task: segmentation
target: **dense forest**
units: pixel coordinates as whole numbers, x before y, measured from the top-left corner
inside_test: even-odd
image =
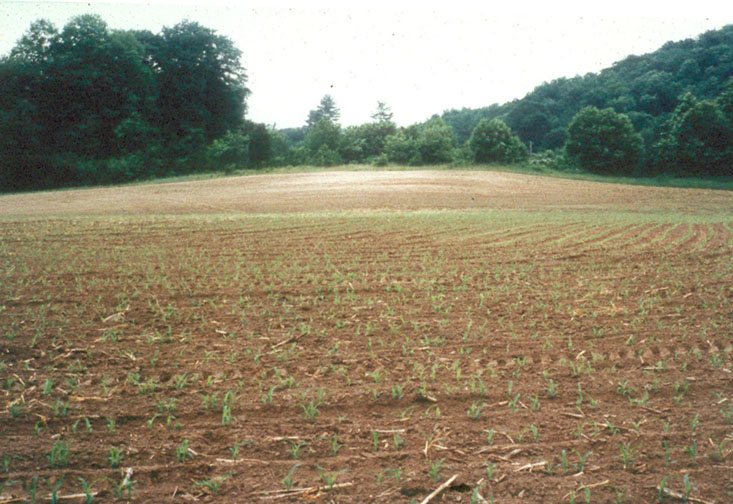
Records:
[[[517,163],[611,174],[638,175],[666,174],[704,176],[733,176],[733,25],[684,41],[667,43],[655,53],[629,57],[596,74],[559,79],[539,86],[522,99],[483,108],[445,111],[420,124],[397,128],[388,104],[377,102],[371,122],[342,129],[339,123],[339,107],[327,94],[304,119],[303,127],[279,130],[246,119],[247,79],[240,52],[228,38],[194,22],[184,21],[160,32],[111,30],[99,16],[85,15],[74,18],[61,29],[44,20],[34,22],[8,55],[0,58],[0,191],[112,183],[204,171],[219,171],[287,165],[329,166],[350,163],[426,165],[430,164]]]

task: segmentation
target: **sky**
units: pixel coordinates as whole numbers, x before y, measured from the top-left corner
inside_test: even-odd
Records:
[[[303,126],[309,113],[326,93],[331,95],[340,109],[342,126],[367,123],[381,100],[391,107],[397,125],[410,125],[452,108],[476,108],[521,98],[545,81],[600,71],[629,55],[652,52],[668,41],[684,40],[733,23],[733,3],[701,0],[676,7],[669,2],[645,2],[621,0],[596,8],[577,1],[529,2],[518,0],[497,8],[494,2],[380,2],[359,2],[371,7],[348,7],[348,2],[299,2],[297,8],[281,2],[240,2],[211,1],[204,5],[193,2],[152,1],[114,2],[24,2],[0,0],[0,55],[6,55],[35,19],[46,18],[60,28],[75,15],[97,12],[112,29],[148,29],[156,33],[187,18],[230,38],[241,51],[251,93],[247,102],[247,119],[281,128]]]

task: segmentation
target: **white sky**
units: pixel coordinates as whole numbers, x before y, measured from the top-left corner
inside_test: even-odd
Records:
[[[628,55],[651,52],[670,40],[682,40],[733,23],[733,3],[700,0],[676,7],[666,2],[617,1],[607,7],[589,7],[583,2],[512,2],[512,6],[494,7],[492,2],[440,2],[414,2],[420,9],[398,2],[362,2],[371,8],[347,8],[345,2],[299,2],[308,8],[289,8],[278,2],[238,4],[218,1],[199,6],[194,2],[139,1],[131,3],[103,3],[21,2],[0,0],[0,56],[8,53],[34,20],[46,17],[60,29],[74,15],[98,12],[112,29],[148,29],[154,32],[187,18],[231,38],[242,53],[251,93],[248,103],[248,119],[284,127],[300,127],[324,94],[331,93],[341,110],[341,125],[368,123],[379,99],[391,106],[397,124],[406,125],[426,119],[449,108],[480,107],[521,98],[542,82],[601,70]]]

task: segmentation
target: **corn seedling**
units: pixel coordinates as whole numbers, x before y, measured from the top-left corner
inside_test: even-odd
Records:
[[[92,504],[94,499],[94,494],[91,489],[94,487],[95,481],[90,484],[83,478],[79,477],[79,480],[82,486],[82,490],[84,494],[85,499],[84,504]]]
[[[372,448],[374,452],[378,451],[379,447],[379,433],[375,431],[371,431],[372,444]]]
[[[443,458],[435,462],[428,460],[429,468],[428,472],[430,476],[434,481],[438,481],[440,477],[440,473],[442,465],[446,458]]]
[[[111,447],[107,459],[110,463],[110,467],[114,469],[119,467],[122,457],[122,450],[117,448]]]
[[[315,465],[319,472],[323,481],[329,489],[333,487],[338,477],[342,471],[337,471],[329,473],[325,471],[325,469],[319,465]]]
[[[301,455],[301,449],[309,445],[305,442],[295,441],[290,441],[292,447],[288,451],[294,459],[299,459]]]
[[[220,492],[223,482],[232,475],[228,474],[227,475],[216,478],[202,480],[195,482],[193,486],[197,487],[201,486],[207,488],[211,493],[216,494]]]
[[[488,405],[485,403],[478,404],[477,402],[473,402],[471,406],[467,412],[469,417],[473,420],[479,420],[481,417],[481,411]]]
[[[238,456],[241,446],[245,443],[235,442],[232,447],[229,447],[229,450],[232,456],[232,460],[236,461],[238,458]]]
[[[331,439],[330,444],[332,454],[335,456],[343,445],[343,444],[339,442],[336,432]]]
[[[189,448],[189,439],[184,439],[181,445],[176,448],[176,460],[180,463],[184,463],[188,460],[194,457]]]
[[[627,444],[621,444],[619,445],[621,452],[621,457],[623,468],[627,470],[633,466],[635,458],[635,453],[636,449],[632,446],[630,442],[625,443]]]
[[[300,464],[295,464],[289,471],[286,475],[282,480],[282,482],[284,485],[286,490],[289,491],[291,490],[293,482],[293,479],[292,479],[294,472]]]
[[[65,467],[69,464],[70,452],[68,443],[60,441],[54,442],[54,444],[49,455],[47,457],[52,468],[58,468]]]

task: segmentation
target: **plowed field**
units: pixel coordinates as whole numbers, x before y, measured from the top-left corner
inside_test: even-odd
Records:
[[[278,502],[399,503],[422,502],[443,485],[430,502],[682,502],[733,502],[733,192],[650,188],[491,173],[414,171],[274,175],[169,184],[0,196],[0,502],[154,502]]]

